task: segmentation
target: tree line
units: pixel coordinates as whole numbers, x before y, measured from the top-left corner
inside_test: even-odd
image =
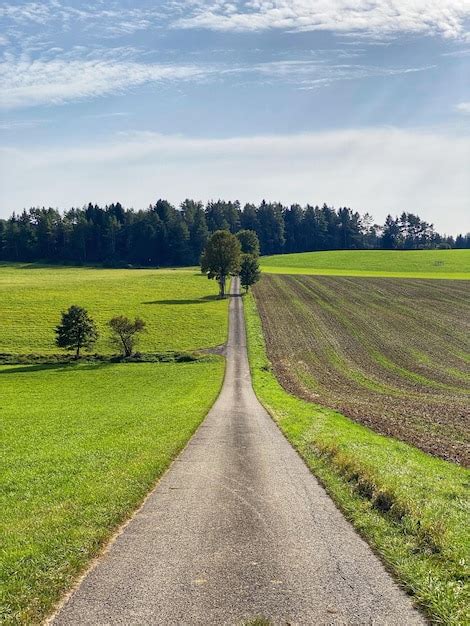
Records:
[[[126,209],[119,203],[101,207],[91,204],[83,208],[73,208],[64,212],[51,208],[33,208],[0,220],[0,261],[39,261],[76,264],[99,263],[111,266],[129,265],[146,266],[197,265],[211,233],[220,230],[236,233],[241,230],[252,230],[258,235],[261,255],[338,249],[373,249],[470,248],[470,234],[455,237],[439,235],[433,226],[415,214],[403,212],[399,217],[388,216],[383,225],[376,224],[369,214],[362,215],[346,207],[335,209],[326,205],[301,207],[298,203],[287,207],[279,203],[262,202],[258,205],[246,204],[242,207],[238,201],[211,201],[206,204],[187,199],[178,208],[163,199],[143,210]]]

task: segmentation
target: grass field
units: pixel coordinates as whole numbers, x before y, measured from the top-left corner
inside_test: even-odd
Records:
[[[461,466],[439,459],[405,443],[378,434],[335,411],[290,395],[276,379],[266,353],[262,326],[254,298],[251,293],[245,300],[249,354],[255,392],[289,439],[341,509],[425,610],[434,623],[460,626],[470,623],[470,594],[469,577],[470,531],[468,523],[470,508],[469,496],[470,472]],[[294,318],[290,321],[293,327],[296,313],[292,306]],[[295,327],[290,338],[295,340]]]
[[[286,389],[301,397],[335,409],[382,433],[400,438],[444,458],[470,465],[470,282],[332,277],[286,276],[265,275],[254,291],[263,323],[268,353],[277,377]]]
[[[262,257],[261,262],[262,270],[267,273],[327,275],[362,276],[377,276],[411,278],[421,278],[470,279],[470,250],[436,250],[402,251],[367,250],[365,251],[332,251],[279,255],[268,257]]]
[[[106,270],[87,268],[43,267],[35,265],[0,265],[0,353],[56,353],[54,329],[60,319],[60,312],[73,304],[84,306],[97,322],[101,337],[93,350],[102,353],[113,352],[108,343],[107,320],[116,315],[140,316],[146,321],[148,332],[144,334],[139,346],[142,351],[157,352],[169,350],[190,350],[222,344],[225,340],[227,311],[226,303],[217,299],[217,286],[195,270]]]
[[[344,511],[439,624],[470,624],[467,578],[470,541],[468,526],[470,473],[462,467],[430,456],[407,444],[380,435],[317,403],[327,402],[384,432],[391,432],[447,457],[463,459],[468,441],[464,396],[468,312],[467,284],[457,282],[369,280],[367,288],[355,279],[266,276],[255,290],[265,298],[268,348],[284,385],[317,404],[292,396],[279,385],[267,360],[260,320],[252,295],[245,299],[251,362],[256,393]],[[0,366],[0,399],[2,451],[0,458],[0,534],[3,542],[0,554],[0,624],[39,623],[122,521],[126,520],[197,427],[218,394],[225,364],[216,356],[191,363],[95,363]],[[224,344],[227,331],[227,302],[216,300],[216,285],[192,270],[110,270],[12,265],[0,265],[0,353],[57,353],[53,331],[62,310],[75,303],[87,307],[103,333],[94,351],[110,354],[105,322],[116,313],[144,317],[149,328],[139,348],[149,352],[184,351]],[[312,328],[321,330],[318,343],[312,340]],[[413,297],[420,303],[411,308],[409,300]],[[412,408],[412,420],[402,417]]]
[[[122,521],[131,514],[196,429],[215,400],[223,380],[224,362],[220,357],[212,356],[190,363],[114,363],[86,362],[68,364],[0,366],[0,399],[2,452],[0,456],[0,535],[3,541],[0,553],[0,624],[40,623]],[[215,300],[216,285],[192,270],[165,271],[113,270],[5,265],[0,267],[0,353],[35,354],[56,353],[53,329],[60,317],[60,311],[73,303],[87,307],[103,334],[95,349],[99,352],[110,352],[105,333],[105,321],[115,314],[141,315],[149,326],[140,348],[147,351],[179,351],[224,344],[227,333],[227,301]]]
[[[0,497],[2,549],[0,553],[1,623],[38,623],[108,537],[111,531],[135,508],[198,426],[215,399],[220,388],[224,367],[222,359],[213,356],[211,361],[181,364],[81,364],[66,366],[0,366],[2,441]]]

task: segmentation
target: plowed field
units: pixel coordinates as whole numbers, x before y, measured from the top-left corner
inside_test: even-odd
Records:
[[[254,291],[263,326],[269,356],[276,375],[287,390],[305,399],[333,408],[381,433],[406,441],[443,458],[470,466],[470,282],[462,281],[265,275]]]

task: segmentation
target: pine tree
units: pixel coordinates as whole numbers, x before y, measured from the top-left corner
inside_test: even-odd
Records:
[[[62,313],[61,323],[55,328],[56,336],[56,345],[67,350],[75,350],[77,360],[80,356],[80,350],[83,348],[90,349],[94,344],[98,338],[98,334],[95,323],[83,307],[72,305],[67,311]]]

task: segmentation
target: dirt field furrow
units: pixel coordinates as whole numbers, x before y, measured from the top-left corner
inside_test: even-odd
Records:
[[[368,278],[265,275],[254,290],[264,329],[268,352],[277,376],[287,390],[304,398],[335,409],[380,432],[410,442],[428,452],[466,465],[470,465],[470,283],[465,281],[444,281]]]

